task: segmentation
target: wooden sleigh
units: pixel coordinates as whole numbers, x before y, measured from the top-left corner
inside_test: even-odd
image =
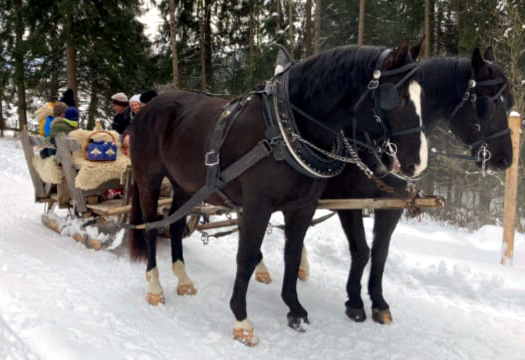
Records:
[[[20,135],[23,149],[35,192],[35,202],[45,204],[44,212],[41,216],[41,222],[47,227],[60,234],[70,236],[87,247],[98,250],[115,248],[122,243],[125,233],[124,229],[131,206],[130,204],[132,179],[130,165],[126,168],[122,176],[105,182],[94,189],[84,190],[76,186],[75,180],[79,172],[79,167],[74,161],[74,153],[82,150],[83,145],[64,134],[58,134],[55,139],[57,152],[54,161],[63,171],[63,181],[57,185],[43,180],[34,165],[33,158],[38,155],[38,150],[50,146],[44,137],[32,135],[23,130]],[[207,243],[210,237],[220,237],[237,231],[238,217],[233,215],[235,211],[229,208],[202,204],[194,208],[187,218],[186,237],[195,231],[200,231],[202,242]],[[411,198],[345,199],[319,200],[318,208],[331,210],[348,209],[411,208],[444,207],[444,199],[435,196]],[[163,191],[158,203],[159,215],[167,215],[172,201],[168,191]],[[103,194],[107,189],[123,188],[123,196],[117,199],[104,199]],[[329,213],[313,220],[312,226],[329,218],[334,213]],[[56,216],[56,208],[66,210],[65,216]],[[221,229],[211,234],[211,229]]]

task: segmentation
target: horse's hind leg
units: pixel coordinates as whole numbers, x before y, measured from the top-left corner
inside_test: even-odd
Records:
[[[158,230],[154,229],[149,231],[145,231],[145,239],[147,251],[147,260],[146,279],[148,283],[146,300],[152,305],[157,305],[164,302],[163,290],[159,278],[159,273],[156,262],[156,250]],[[139,195],[140,205],[142,210],[144,222],[149,222],[157,220],[157,204],[160,192],[160,184],[163,176],[158,177],[148,183],[138,184],[140,189]],[[138,178],[136,181],[140,181]]]
[[[188,276],[186,272],[183,254],[182,240],[186,222],[186,217],[183,218],[175,222],[170,225],[171,248],[172,262],[172,268],[173,274],[178,278],[177,295],[195,295],[197,291],[192,281]],[[178,187],[178,186],[172,183],[173,189],[173,199],[170,214],[179,208],[188,198]]]
[[[310,273],[309,261],[308,259],[307,250],[305,246],[303,246],[300,264],[298,274],[298,278],[303,281],[307,281]],[[271,277],[269,271],[264,262],[263,257],[258,264],[255,269],[255,280],[268,285],[271,281]]]
[[[261,259],[259,263],[257,265],[255,269],[255,280],[262,283],[267,284],[271,283],[271,277],[268,269],[267,269],[261,254]]]
[[[246,303],[246,297],[249,281],[257,264],[261,259],[261,254],[260,249],[271,214],[271,204],[258,198],[257,199],[245,200],[243,206],[243,212],[240,218],[239,228],[240,232],[239,237],[239,243],[237,255],[237,269],[233,292],[230,302],[230,307],[236,319],[233,332],[234,338],[249,346],[257,345],[258,339],[254,334],[254,330],[251,321],[247,318]]]
[[[307,312],[298,300],[297,289],[297,281],[305,235],[316,209],[316,202],[314,204],[297,209],[283,211],[285,220],[285,235],[286,239],[285,248],[285,268],[282,292],[282,297],[284,301],[289,307],[290,311],[287,315],[288,325],[294,329],[301,332],[305,331],[303,324],[309,323],[308,319]]]
[[[366,237],[363,224],[361,210],[340,210],[338,213],[342,226],[347,238],[349,245],[351,257],[351,266],[346,288],[347,289],[348,299],[345,304],[347,316],[354,321],[359,322],[366,320],[366,315],[363,302],[361,296],[361,281],[364,269],[368,261],[370,251],[366,241]]]
[[[375,214],[374,229],[374,236],[371,254],[371,264],[369,281],[368,286],[369,294],[372,301],[372,308],[373,320],[382,324],[390,324],[392,320],[392,316],[388,305],[383,296],[382,281],[385,265],[387,259],[391,237],[394,230],[403,212],[402,210],[376,210]]]

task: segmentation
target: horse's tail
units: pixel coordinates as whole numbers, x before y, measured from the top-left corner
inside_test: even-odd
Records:
[[[128,233],[129,248],[130,254],[130,258],[134,261],[143,261],[147,260],[147,251],[144,230],[130,229]],[[131,209],[130,216],[130,225],[137,225],[143,223],[142,214],[139,197],[139,189],[136,181],[133,186],[133,192]]]

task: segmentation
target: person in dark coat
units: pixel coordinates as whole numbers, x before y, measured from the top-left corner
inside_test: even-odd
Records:
[[[127,96],[124,93],[120,92],[115,94],[111,96],[113,110],[114,110],[116,114],[113,119],[112,128],[120,134],[123,134],[126,129],[129,125],[130,121],[130,111],[129,104]]]
[[[74,92],[72,89],[68,89],[62,93],[63,96],[58,100],[64,103],[69,107],[73,107],[76,108],[76,106]]]
[[[146,104],[150,102],[154,97],[158,96],[158,94],[155,90],[151,89],[153,90],[148,90],[142,93],[140,97],[140,99],[141,103]]]

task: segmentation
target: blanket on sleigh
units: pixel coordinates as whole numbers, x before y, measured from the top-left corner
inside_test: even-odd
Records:
[[[72,152],[73,162],[78,171],[75,181],[75,187],[84,190],[92,190],[111,180],[118,180],[122,183],[128,165],[130,165],[130,160],[128,156],[124,155],[120,141],[120,137],[117,132],[111,131],[117,143],[117,157],[115,161],[103,162],[90,161],[85,159],[83,149],[86,140],[92,135],[91,139],[97,141],[108,140],[108,134],[104,133],[97,133],[93,135],[93,131],[77,129],[68,134],[68,138],[76,140],[80,146],[81,150]],[[57,184],[61,183],[64,176],[61,166],[56,161],[56,156],[51,156],[43,160],[38,153],[33,158],[33,164],[41,179],[45,182]]]

